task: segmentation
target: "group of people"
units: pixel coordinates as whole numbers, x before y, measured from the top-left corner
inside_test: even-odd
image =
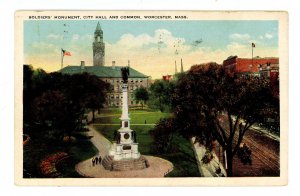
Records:
[[[94,157],[92,160],[92,165],[94,166],[99,164],[100,166],[101,164],[102,159],[101,156],[98,157]]]
[[[252,165],[252,160],[251,156],[252,152],[250,148],[244,143],[239,147],[239,148],[237,152],[237,156],[240,158],[241,162],[245,165],[250,164],[248,165]]]

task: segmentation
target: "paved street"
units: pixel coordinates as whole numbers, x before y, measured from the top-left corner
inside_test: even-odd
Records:
[[[251,128],[246,132],[242,142],[247,144],[252,152],[252,165],[244,165],[236,155],[233,160],[233,176],[241,177],[254,176],[278,176],[280,173],[279,157],[280,147],[280,142],[276,138],[272,137],[267,133],[257,130],[257,126],[253,129]],[[237,141],[237,135],[234,140]],[[224,157],[222,153],[220,157]],[[220,162],[224,162],[223,158]],[[218,152],[218,146],[216,150]],[[224,119],[225,121],[225,116]]]

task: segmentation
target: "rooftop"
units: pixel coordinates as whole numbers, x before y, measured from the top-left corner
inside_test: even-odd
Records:
[[[63,73],[64,74],[76,74],[85,72],[91,74],[95,75],[101,78],[120,78],[122,77],[121,72],[121,68],[124,66],[113,66],[115,67],[109,66],[85,66],[82,68],[81,66],[77,65],[69,65],[69,66],[62,68],[59,72]],[[129,78],[147,78],[150,76],[147,76],[140,72],[130,67],[129,66],[130,72]]]

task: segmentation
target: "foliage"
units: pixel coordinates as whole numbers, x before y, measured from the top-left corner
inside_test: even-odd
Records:
[[[188,138],[195,136],[203,144],[210,149],[213,140],[217,140],[227,154],[228,176],[232,176],[232,160],[247,130],[255,123],[264,122],[266,118],[279,118],[279,99],[273,96],[269,81],[259,77],[233,74],[228,74],[223,67],[212,64],[207,68],[200,66],[193,66],[187,74],[181,77],[176,87],[175,92],[172,97],[172,103],[174,107],[175,120],[181,133]]]
[[[166,110],[170,110],[171,108],[171,95],[174,91],[175,87],[175,81],[155,80],[155,82],[151,85],[149,89],[150,91],[150,100],[149,107],[153,108],[154,109],[158,109],[162,112]]]
[[[23,98],[24,106],[24,132],[29,134],[31,136],[35,136],[39,138],[48,137],[54,139],[62,139],[64,135],[70,135],[75,131],[79,131],[82,127],[81,119],[84,118],[85,111],[90,109],[93,111],[102,107],[105,102],[106,93],[109,87],[108,84],[100,80],[96,76],[85,73],[70,75],[64,75],[58,72],[48,73],[40,69],[35,70],[30,66],[24,65],[24,94]]]
[[[58,170],[57,172],[56,164],[63,159],[67,158],[68,156],[68,154],[64,152],[58,152],[54,154],[52,154],[50,155],[41,161],[40,168],[41,174],[46,177],[52,177],[50,178],[59,177],[61,176],[61,174]]]
[[[153,128],[150,132],[151,137],[153,138],[152,151],[156,154],[163,154],[171,151],[172,147],[172,140],[174,136],[175,132],[174,127],[174,119],[170,118],[166,119],[161,119],[157,124],[154,129]]]
[[[142,107],[142,111],[143,110],[143,106],[149,99],[149,94],[146,88],[142,87],[141,88],[137,88],[134,92],[134,96],[136,101],[140,103],[141,103]]]

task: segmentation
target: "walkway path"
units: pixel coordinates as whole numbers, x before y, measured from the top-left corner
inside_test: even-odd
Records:
[[[105,170],[103,166],[99,165],[93,166],[92,163],[92,159],[93,157],[77,164],[75,167],[76,171],[83,176],[87,177],[106,178],[123,178],[134,177],[141,178],[160,177],[164,177],[168,173],[173,170],[173,164],[170,162],[161,158],[152,156],[143,156],[149,161],[150,167],[142,170],[120,171],[113,171]],[[89,130],[88,135],[92,136],[91,141],[98,150],[99,152],[99,156],[104,157],[107,155],[111,145],[111,142],[108,140],[101,134],[91,125],[88,126]]]
[[[203,145],[199,145],[199,144],[197,141],[195,144],[195,138],[194,136],[191,140],[194,151],[198,166],[199,171],[202,177],[221,177],[223,173],[225,176],[226,174],[226,172],[222,164],[223,163],[220,163],[218,156],[213,152],[214,157],[209,164],[204,164],[201,160],[205,154],[206,150],[206,149]],[[221,172],[222,173],[217,174],[216,171],[220,166]]]

